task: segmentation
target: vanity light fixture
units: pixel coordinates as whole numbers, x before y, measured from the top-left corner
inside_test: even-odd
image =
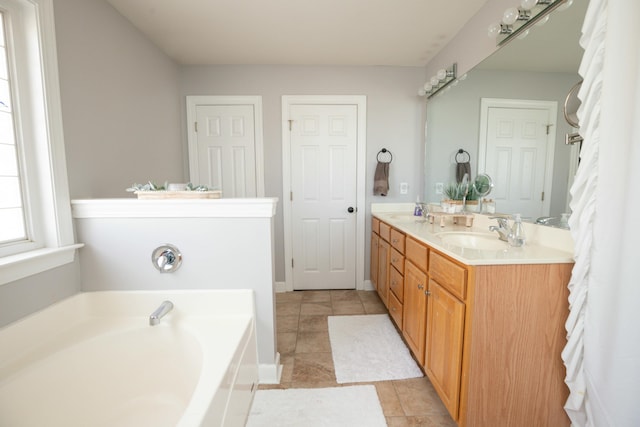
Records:
[[[537,24],[542,25],[549,17],[549,13],[558,8],[562,10],[566,9],[572,4],[573,0],[521,0],[519,7],[512,7],[505,10],[501,22],[492,24],[488,28],[488,36],[497,39],[497,46],[501,46],[518,36],[526,36],[526,33],[531,25]]]
[[[423,88],[419,88],[418,95],[421,96],[427,96],[427,98],[430,98],[443,89],[451,83],[455,81],[457,76],[457,63],[453,63],[451,67],[447,69],[440,69],[428,82],[424,84]]]

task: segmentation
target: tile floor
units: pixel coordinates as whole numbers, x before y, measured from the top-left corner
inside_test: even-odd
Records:
[[[283,366],[282,376],[280,385],[264,385],[260,388],[305,388],[342,386],[336,382],[328,332],[327,316],[332,315],[355,315],[388,313],[375,291],[333,291],[300,291],[276,294],[277,344]],[[427,377],[404,380],[372,382],[375,386],[389,427],[420,426],[456,427]]]

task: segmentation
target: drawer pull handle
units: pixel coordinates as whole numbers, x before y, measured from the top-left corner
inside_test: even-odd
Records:
[[[424,292],[426,296],[431,296],[431,292],[428,290],[427,290]]]
[[[420,290],[424,289],[424,286],[422,284],[418,284],[418,289]]]
[[[397,243],[398,241],[398,239],[392,239],[392,243]]]

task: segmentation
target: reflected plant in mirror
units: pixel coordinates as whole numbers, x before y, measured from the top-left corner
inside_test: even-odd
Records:
[[[565,145],[565,135],[577,130],[565,121],[563,107],[568,92],[579,81],[578,68],[583,52],[578,42],[588,2],[575,2],[569,9],[554,11],[545,25],[532,27],[526,38],[511,41],[460,78],[446,93],[436,95],[427,101],[427,131],[425,144],[425,200],[438,203],[445,195],[436,194],[436,182],[455,182],[455,156],[461,147],[470,154],[471,176],[486,174],[491,177],[493,184],[491,192],[497,213],[511,214],[520,211],[524,220],[534,222],[541,217],[561,218],[563,213],[569,212],[569,191],[578,162],[579,145]],[[528,205],[521,203],[523,199],[529,200]]]

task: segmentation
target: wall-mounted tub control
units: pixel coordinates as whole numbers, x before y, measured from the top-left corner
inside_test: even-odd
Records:
[[[152,262],[155,268],[162,273],[174,272],[179,268],[182,262],[182,255],[178,248],[170,244],[165,244],[155,249],[152,254]]]

